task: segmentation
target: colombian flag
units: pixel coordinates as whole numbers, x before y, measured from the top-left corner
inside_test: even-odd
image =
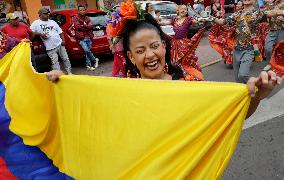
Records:
[[[30,61],[30,49],[29,44],[22,42],[0,61],[0,157],[1,176],[13,179],[80,179],[84,180],[93,179],[105,180],[114,179],[218,179],[223,173],[236,146],[249,105],[250,99],[247,87],[241,84],[229,83],[166,81],[83,76],[61,76],[59,83],[52,83],[46,80],[45,75],[33,72]]]

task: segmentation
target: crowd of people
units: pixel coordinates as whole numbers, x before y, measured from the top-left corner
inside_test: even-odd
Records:
[[[66,74],[72,74],[71,69],[71,65],[68,54],[65,47],[65,41],[62,29],[61,29],[57,23],[49,18],[50,10],[44,7],[38,10],[39,19],[33,21],[29,26],[27,12],[21,11],[20,7],[16,6],[16,11],[12,13],[8,13],[3,15],[3,19],[8,22],[0,29],[1,35],[1,52],[2,57],[10,51],[21,41],[31,42],[37,37],[41,38],[45,46],[47,54],[51,60],[52,68],[54,70],[60,70],[59,56],[62,59],[64,66]],[[86,68],[91,71],[95,70],[98,66],[99,59],[95,57],[91,50],[92,47],[93,29],[92,23],[89,17],[86,16],[86,7],[82,5],[79,5],[78,10],[78,15],[74,17],[73,21],[76,38],[84,51],[86,56]]]

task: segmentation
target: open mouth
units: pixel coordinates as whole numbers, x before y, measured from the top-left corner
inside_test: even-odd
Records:
[[[153,71],[157,69],[158,69],[159,65],[158,60],[154,60],[156,61],[149,62],[145,64],[145,67],[150,70]]]

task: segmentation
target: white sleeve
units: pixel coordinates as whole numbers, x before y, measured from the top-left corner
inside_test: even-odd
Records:
[[[63,32],[62,30],[56,22],[52,20],[56,31],[60,34]]]
[[[37,32],[36,23],[36,21],[35,21],[31,24],[30,28],[33,32]]]

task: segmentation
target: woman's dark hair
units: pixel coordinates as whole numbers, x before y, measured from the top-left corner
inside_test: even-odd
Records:
[[[166,47],[166,49],[165,60],[168,66],[168,72],[171,76],[172,74],[173,79],[178,79],[183,78],[183,74],[180,68],[178,67],[173,66],[171,62],[171,44],[170,39],[162,30],[160,26],[156,20],[149,14],[145,14],[145,20],[140,21],[134,20],[128,20],[125,27],[124,31],[122,35],[123,41],[124,55],[126,59],[126,72],[131,74],[130,75],[135,77],[138,73],[139,75],[139,70],[134,66],[129,58],[128,59],[127,52],[131,50],[130,49],[129,47],[130,41],[130,37],[135,33],[143,29],[148,29],[156,31],[159,36],[160,36],[161,40],[165,41]]]
[[[146,5],[145,9],[146,13],[148,13],[148,9],[150,5],[153,5],[150,3],[146,3]]]

